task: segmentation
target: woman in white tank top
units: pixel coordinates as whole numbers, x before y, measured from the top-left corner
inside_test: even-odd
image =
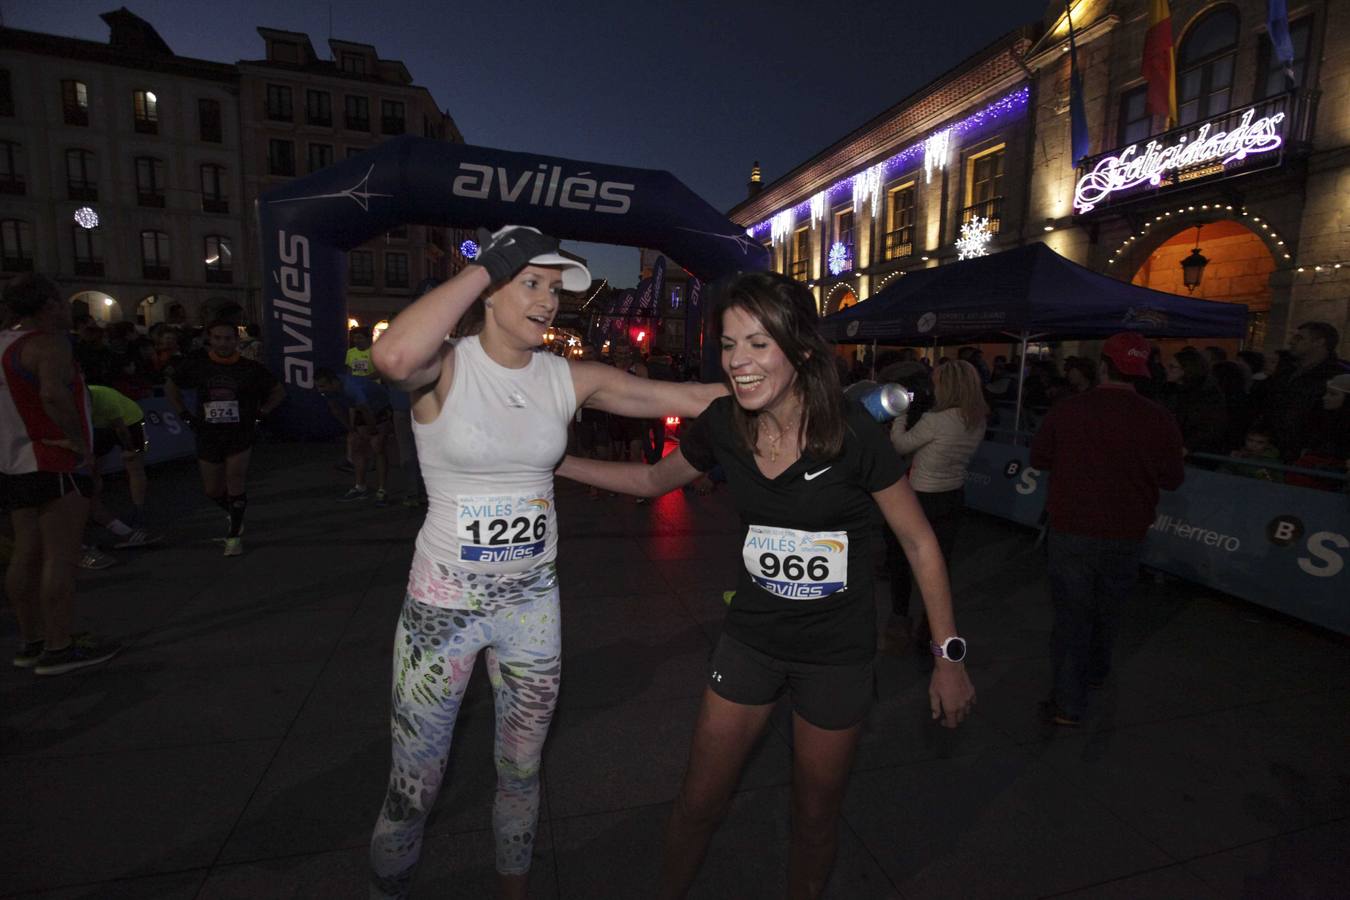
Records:
[[[540,754],[558,695],[560,672],[558,587],[556,573],[557,524],[552,472],[565,453],[568,424],[580,406],[640,419],[672,414],[694,419],[725,387],[644,380],[595,362],[573,362],[538,351],[558,309],[560,290],[588,289],[591,276],[583,264],[558,252],[558,241],[527,227],[509,226],[487,238],[474,264],[404,309],[373,348],[373,362],[386,379],[412,396],[413,430],[429,500],[395,637],[391,725],[393,757],[388,791],[371,843],[372,897],[406,897],[411,887],[426,819],[439,791],[459,706],[477,655],[484,650],[495,700],[498,785],[493,814],[500,896],[525,897],[534,834],[537,830]],[[470,311],[483,314],[480,333],[451,342],[446,338]]]

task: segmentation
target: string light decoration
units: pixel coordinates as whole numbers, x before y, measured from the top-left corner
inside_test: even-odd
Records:
[[[474,240],[466,240],[461,243],[459,248],[461,255],[467,259],[475,259],[478,255],[480,247]]]
[[[822,191],[812,196],[810,203],[811,226],[814,228],[818,222],[823,221],[825,204],[825,193]]]
[[[882,185],[884,181],[884,163],[879,163],[854,176],[852,185],[853,205],[855,213],[860,211],[863,205],[870,199],[872,216],[876,216],[882,191]]]
[[[893,280],[906,273],[898,270],[890,273],[881,278],[877,284],[874,293],[880,290]]]
[[[975,134],[1012,116],[1024,114],[1029,105],[1030,87],[1024,86],[994,101],[985,107],[944,129],[949,150],[952,138]],[[882,183],[921,164],[927,141],[935,133],[913,143],[878,164],[883,174]],[[855,175],[849,175],[838,180],[823,191],[826,206],[853,194]],[[748,236],[760,238],[771,232],[774,215],[746,228]],[[796,217],[804,217],[810,214],[811,198],[806,198],[791,209]],[[784,210],[775,215],[781,215],[789,210]],[[879,197],[875,197],[874,202],[879,203]]]
[[[74,221],[82,228],[89,230],[97,228],[100,223],[99,217],[96,211],[92,207],[85,206],[75,210],[73,217]]]
[[[1243,206],[1236,209],[1231,204],[1203,203],[1199,205],[1189,205],[1175,209],[1175,215],[1181,217],[1196,213],[1198,218],[1217,215],[1221,217],[1228,212],[1236,220],[1247,219],[1251,224],[1248,229],[1262,238],[1275,259],[1292,260],[1292,255],[1280,235],[1258,216],[1251,215]],[[1125,238],[1107,261],[1110,266],[1124,257],[1131,243],[1150,234],[1153,225],[1165,222],[1174,216],[1171,210],[1154,216],[1152,221],[1145,222],[1141,228]],[[1323,268],[1334,267],[1337,262],[1323,264]]]
[[[828,269],[831,274],[837,276],[843,272],[852,268],[852,262],[849,252],[849,248],[841,242],[836,242],[829,248],[828,259]]]
[[[926,183],[931,183],[934,171],[946,169],[950,151],[951,128],[929,136],[924,143],[924,159],[925,179]]]
[[[958,253],[957,260],[964,260],[988,255],[989,251],[988,246],[993,236],[989,229],[989,218],[976,216],[961,226],[961,236],[955,243]]]

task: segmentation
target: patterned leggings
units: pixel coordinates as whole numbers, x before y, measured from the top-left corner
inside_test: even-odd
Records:
[[[559,598],[555,571],[551,564],[520,580],[441,572],[458,581],[453,590],[469,609],[436,607],[407,595],[396,632],[392,698],[392,765],[387,794],[371,842],[371,898],[407,897],[420,853],[425,821],[435,803],[444,774],[457,715],[478,653],[486,649],[487,669],[494,693],[496,730],[494,754],[498,779],[493,815],[497,871],[511,876],[529,871],[539,807],[539,770],[543,744],[556,703],[560,678]]]

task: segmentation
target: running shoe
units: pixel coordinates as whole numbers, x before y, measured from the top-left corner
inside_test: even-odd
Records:
[[[383,508],[388,505],[387,494],[384,489],[378,489],[375,493],[375,507]]]
[[[130,534],[120,538],[113,544],[113,549],[131,549],[147,547],[161,543],[164,539],[163,535],[152,533],[138,528]]]
[[[365,488],[361,488],[353,487],[337,499],[338,502],[350,502],[364,500],[369,496],[369,491]]]
[[[90,545],[83,548],[83,552],[78,564],[79,568],[91,570],[101,570],[116,565],[117,561],[109,555],[104,553],[97,547]]]
[[[119,643],[108,641],[99,642],[91,636],[81,640],[73,640],[70,646],[58,651],[44,651],[38,659],[34,668],[36,675],[57,675],[103,663],[115,656],[122,648]]]
[[[14,666],[18,668],[32,668],[36,666],[43,652],[44,643],[41,639],[37,641],[21,643],[12,660]]]
[[[223,555],[227,557],[234,557],[241,556],[243,552],[242,537],[225,537]]]

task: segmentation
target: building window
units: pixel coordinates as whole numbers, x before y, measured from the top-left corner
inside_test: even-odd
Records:
[[[78,201],[97,201],[98,195],[94,153],[83,149],[71,149],[66,151],[66,158],[68,189],[68,199]]]
[[[1291,90],[1283,66],[1271,56],[1271,43],[1267,35],[1259,41],[1259,53],[1258,78],[1255,99],[1264,99]],[[1294,86],[1306,86],[1308,71],[1307,60],[1311,43],[1312,17],[1306,16],[1289,25],[1291,42],[1294,50],[1294,59],[1292,69]]]
[[[340,54],[339,61],[340,69],[344,72],[357,75],[367,75],[367,63],[364,55],[344,52]]]
[[[989,220],[989,233],[997,234],[1000,229],[1003,197],[1002,190],[1005,150],[1004,144],[971,157],[967,160],[966,177],[967,204],[963,210],[961,221],[964,225],[978,216]]]
[[[213,213],[229,213],[229,204],[224,191],[224,167],[214,164],[203,164],[200,171],[201,178],[202,208],[204,212]]]
[[[345,126],[348,130],[363,131],[370,131],[369,98],[365,97],[347,95],[344,99],[345,107]]]
[[[792,239],[792,250],[789,276],[797,280],[806,282],[810,277],[810,240],[809,229],[803,228],[795,232]]]
[[[1230,108],[1235,59],[1239,35],[1239,17],[1233,8],[1225,6],[1208,13],[1200,22],[1190,28],[1177,53],[1177,84],[1178,124],[1183,126],[1226,111]]]
[[[227,284],[232,283],[232,249],[229,237],[217,235],[206,235],[204,243],[205,280],[210,283]]]
[[[840,268],[840,273],[853,270],[856,253],[854,238],[854,213],[851,207],[835,214],[834,219],[834,241],[844,247],[845,258]]]
[[[331,96],[327,91],[307,90],[306,95],[306,120],[309,125],[328,127],[332,125]]]
[[[0,69],[0,116],[11,117],[15,115],[12,91],[11,75],[9,69]]]
[[[383,100],[381,104],[382,118],[382,133],[386,135],[402,135],[405,131],[405,104],[400,101]]]
[[[291,140],[271,139],[269,143],[268,161],[270,175],[291,176],[295,175],[295,161],[294,144]]]
[[[162,208],[166,205],[165,194],[164,165],[162,160],[150,157],[139,157],[135,159],[138,204],[142,206]]]
[[[170,279],[169,246],[169,238],[166,233],[152,230],[141,231],[142,274],[145,279],[166,280]]]
[[[26,186],[23,165],[23,152],[20,144],[10,141],[0,141],[0,194],[21,195],[26,194]]]
[[[88,107],[89,107],[87,85],[83,82],[69,79],[61,81],[62,91],[63,115],[65,124],[79,126],[87,126],[89,122]]]
[[[0,221],[0,268],[7,272],[27,272],[33,270],[32,244],[31,226],[27,221],[11,219]]]
[[[332,165],[334,160],[334,152],[332,144],[316,143],[309,143],[307,148],[308,156],[307,161],[308,165],[307,172],[314,172]]]
[[[349,252],[349,282],[351,286],[370,287],[374,285],[374,255],[372,251],[354,250]]]
[[[78,276],[104,276],[104,264],[101,252],[101,238],[99,229],[87,229],[73,223],[71,227],[74,262],[74,273]]]
[[[199,113],[200,139],[205,142],[219,143],[223,141],[221,107],[220,102],[214,99],[202,98],[198,101]]]
[[[1152,119],[1147,110],[1147,84],[1121,94],[1120,104],[1118,146],[1125,146],[1142,141],[1152,133]]]
[[[392,288],[407,288],[409,284],[409,265],[408,254],[401,252],[385,252],[385,286]]]
[[[910,256],[913,252],[915,212],[915,184],[911,182],[889,190],[887,197],[887,231],[885,237],[884,258],[887,260]]]
[[[288,122],[293,120],[292,90],[289,86],[269,84],[266,87],[266,114],[268,119],[275,121],[284,121]]]
[[[159,117],[157,96],[154,92],[143,90],[138,90],[133,93],[134,129],[137,133],[148,134],[157,134]]]

